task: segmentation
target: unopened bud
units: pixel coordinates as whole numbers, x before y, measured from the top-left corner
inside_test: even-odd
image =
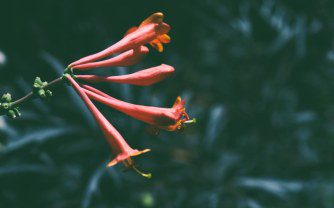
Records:
[[[45,90],[41,89],[38,91],[38,95],[42,98],[45,98],[46,97]]]
[[[9,109],[9,105],[10,107],[9,103],[2,103],[2,108],[6,110]]]
[[[11,102],[12,98],[10,93],[6,93],[2,96],[1,100],[4,102]]]
[[[20,115],[21,117],[21,114],[18,107],[17,107],[13,109],[15,113],[15,115],[19,117]]]
[[[51,97],[53,95],[52,92],[53,91],[47,90],[46,89],[46,93],[47,97]]]
[[[39,84],[35,82],[33,85],[33,88],[40,88],[40,85]]]
[[[43,82],[42,82],[40,77],[36,77],[34,83],[35,84],[39,85],[40,86],[44,85],[43,84]]]
[[[14,110],[10,110],[7,112],[7,116],[12,119],[15,119],[16,117],[15,111]]]

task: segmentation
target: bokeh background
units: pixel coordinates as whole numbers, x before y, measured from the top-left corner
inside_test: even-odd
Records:
[[[65,65],[81,57],[103,49],[121,38],[128,28],[138,24],[153,12],[160,11],[165,13],[165,21],[172,26],[171,35],[172,41],[161,54],[153,50],[140,65],[126,68],[114,68],[93,71],[99,74],[124,74],[163,63],[174,65],[177,73],[163,82],[147,88],[116,84],[105,84],[95,85],[111,95],[129,102],[148,105],[171,106],[178,94],[187,100],[187,112],[198,119],[198,123],[187,127],[185,131],[178,133],[161,132],[157,137],[148,133],[147,126],[107,107],[98,105],[101,110],[128,141],[131,146],[139,149],[151,147],[152,151],[136,159],[143,170],[151,171],[154,175],[150,181],[130,171],[124,173],[122,164],[106,170],[105,165],[111,157],[109,147],[89,113],[73,90],[64,84],[54,88],[54,98],[47,103],[36,100],[21,106],[22,117],[13,121],[0,116],[0,207],[48,207],[52,208],[73,207],[206,207],[210,208],[223,207],[253,208],[272,207],[334,207],[334,92],[334,50],[333,46],[334,18],[333,4],[328,0],[310,1],[273,0],[251,1],[196,0],[192,1],[115,1],[49,0],[27,1],[1,1],[0,59],[0,93],[10,92],[17,99],[29,91],[36,75],[50,81],[60,75]]]

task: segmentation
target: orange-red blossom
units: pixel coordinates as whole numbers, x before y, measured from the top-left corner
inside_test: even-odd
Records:
[[[161,64],[161,65],[138,71],[134,73],[130,74],[115,76],[108,76],[86,75],[76,75],[76,78],[86,81],[91,82],[109,82],[120,83],[136,85],[143,86],[148,86],[161,81],[170,76],[174,71],[174,67],[165,64]]]
[[[178,97],[171,108],[165,108],[149,106],[139,105],[133,104],[119,100],[108,95],[92,87],[87,85],[83,85],[84,90],[88,97],[124,113],[134,118],[149,124],[155,127],[169,131],[175,131],[184,128],[184,124],[187,123],[195,122],[195,119],[191,120],[186,112],[184,105],[186,101]]]
[[[148,43],[161,52],[163,50],[162,43],[167,43],[170,41],[170,37],[166,34],[170,31],[170,26],[163,22],[163,13],[155,13],[145,20],[142,23],[138,28],[130,29],[131,31],[124,37],[119,41],[113,45],[99,52],[82,58],[70,64],[67,68],[75,68],[75,66],[96,61],[96,60],[101,59],[114,54],[124,51],[137,48]]]
[[[110,145],[115,158],[107,164],[108,167],[115,165],[119,162],[123,162],[126,167],[131,167],[143,176],[150,178],[152,174],[146,174],[139,171],[135,166],[133,161],[131,157],[139,155],[146,152],[150,151],[150,149],[145,149],[140,151],[136,149],[132,149],[121,135],[110,123],[101,113],[91,101],[84,91],[74,79],[70,75],[66,75],[66,77],[69,81],[77,93],[82,99],[91,112],[97,123],[101,129],[106,139]]]
[[[130,167],[145,177],[151,177],[151,174],[146,174],[139,171],[134,164],[132,157],[149,151],[149,149],[140,150],[132,149],[121,135],[101,113],[92,102],[91,99],[100,102],[143,122],[147,123],[156,128],[163,129],[169,131],[176,131],[184,128],[185,124],[195,122],[195,119],[190,119],[184,106],[186,102],[178,96],[172,107],[168,108],[138,105],[125,102],[112,97],[105,93],[88,85],[79,85],[73,78],[90,82],[112,82],[144,86],[148,86],[163,80],[171,75],[174,71],[174,67],[164,64],[146,69],[130,74],[118,76],[77,75],[73,75],[72,68],[78,71],[101,67],[120,66],[129,66],[138,63],[149,51],[145,44],[149,44],[160,52],[163,52],[163,44],[170,42],[170,37],[166,34],[170,31],[170,26],[163,22],[164,15],[159,12],[153,14],[145,20],[137,27],[130,28],[123,38],[119,41],[111,46],[97,53],[82,58],[72,63],[67,67],[64,77],[68,79],[70,83],[89,109],[111,147],[114,159],[108,163],[108,166],[112,166],[122,161],[126,167]],[[116,56],[106,59],[107,57],[119,53],[121,53]]]

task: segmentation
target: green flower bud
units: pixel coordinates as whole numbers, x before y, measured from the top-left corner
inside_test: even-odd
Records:
[[[33,86],[33,88],[40,88],[40,85],[38,83],[34,83]]]
[[[13,109],[16,116],[19,117],[21,116],[21,114],[18,107],[17,107]]]
[[[52,92],[49,90],[44,91],[46,90],[42,89],[48,85],[48,82],[45,81],[43,82],[40,77],[36,77],[34,82],[33,85],[33,90],[34,94],[39,96],[39,97],[43,99],[49,97],[51,97],[52,96]]]
[[[38,95],[42,98],[45,98],[46,97],[45,90],[41,89],[38,91]]]
[[[9,109],[10,106],[9,103],[2,103],[2,108],[6,110]]]
[[[6,93],[2,96],[1,100],[4,102],[11,102],[12,98],[10,93]]]
[[[34,83],[35,84],[39,85],[37,86],[42,86],[43,84],[43,82],[42,82],[40,77],[36,77]]]
[[[53,91],[47,90],[46,89],[46,93],[47,97],[51,97],[53,95],[52,92]]]
[[[15,111],[14,110],[10,110],[7,112],[7,116],[12,119],[15,119],[16,117]]]

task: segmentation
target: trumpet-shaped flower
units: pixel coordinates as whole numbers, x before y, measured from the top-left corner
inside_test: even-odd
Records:
[[[122,67],[134,65],[135,64],[142,60],[142,59],[149,51],[149,49],[145,46],[141,46],[138,48],[132,49],[122,53],[112,58],[106,60],[95,62],[86,63],[73,66],[74,69],[84,70],[101,67],[122,66]]]
[[[174,68],[173,67],[168,65],[162,64],[162,65],[139,71],[131,74],[116,76],[108,76],[86,75],[76,75],[76,78],[90,82],[113,82],[120,83],[137,85],[142,86],[148,86],[163,80],[168,77],[174,72]]]
[[[153,14],[143,21],[137,29],[137,27],[133,27],[128,30],[128,34],[135,31],[140,28],[146,25],[154,23],[162,23],[163,21],[164,16],[163,13],[159,12]],[[163,44],[165,44],[169,43],[171,39],[169,38],[171,37],[166,34],[163,34],[159,35],[153,40],[148,43],[154,48],[160,52],[163,52]]]
[[[185,101],[178,97],[174,104],[171,108],[164,108],[149,106],[138,105],[125,102],[112,97],[96,89],[94,91],[91,91],[92,87],[87,88],[86,86],[83,86],[84,90],[88,97],[109,106],[134,118],[164,130],[170,131],[174,131],[182,129],[186,123],[190,123],[195,122],[195,119],[191,120],[186,112],[184,107]]]
[[[157,13],[152,15],[155,16],[162,17],[162,18],[153,18],[154,20],[146,22],[134,31],[128,34],[119,41],[113,45],[102,51],[95,54],[90,55],[80,59],[70,64],[68,68],[73,68],[74,66],[95,61],[96,60],[106,57],[113,54],[121,52],[127,50],[139,47],[148,43],[154,42],[153,45],[159,45],[156,40],[158,40],[162,43],[165,42],[169,42],[169,36],[164,36],[170,30],[170,26],[166,23],[162,22],[163,15],[162,13]],[[160,51],[162,51],[161,46],[155,48],[160,48]]]
[[[112,161],[108,163],[108,167],[115,165],[119,162],[123,162],[126,167],[130,167],[132,168],[143,176],[150,178],[152,174],[146,174],[139,171],[135,166],[133,161],[131,157],[139,155],[146,152],[151,150],[147,149],[140,151],[136,149],[132,149],[121,135],[108,121],[101,113],[96,107],[85,93],[84,91],[74,79],[69,75],[65,75],[77,93],[82,99],[91,112],[96,121],[101,129],[106,139],[110,145],[113,153],[116,157]]]

